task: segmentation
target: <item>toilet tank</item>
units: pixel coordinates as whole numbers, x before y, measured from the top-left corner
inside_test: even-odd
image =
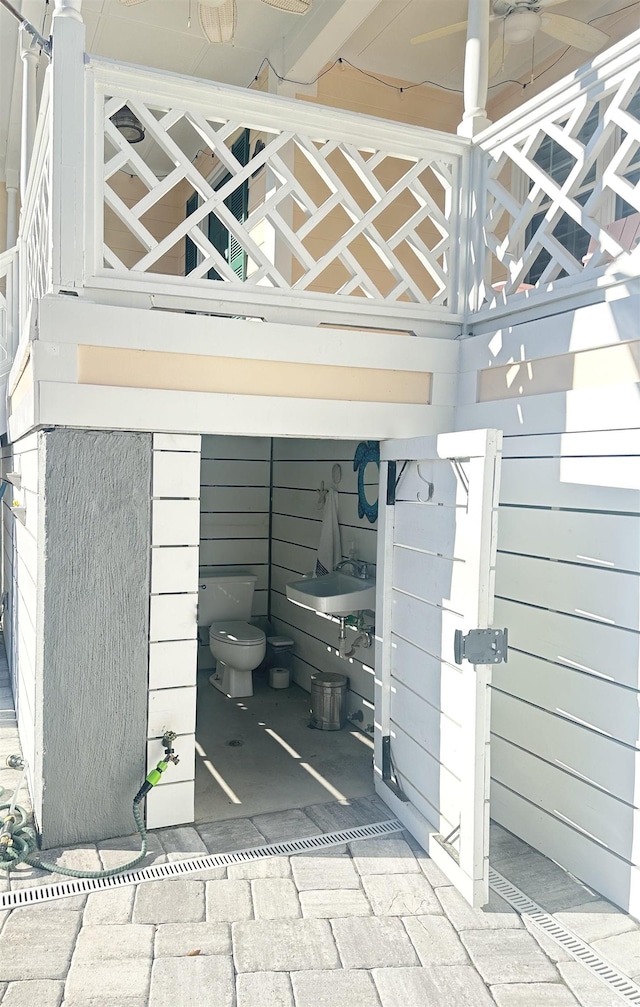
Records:
[[[208,626],[212,623],[228,620],[247,621],[251,619],[253,595],[257,577],[247,572],[217,574],[199,577],[198,613],[197,620],[199,626]]]

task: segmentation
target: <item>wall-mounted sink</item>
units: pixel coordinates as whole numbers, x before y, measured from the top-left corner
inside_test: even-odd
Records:
[[[344,615],[357,611],[375,609],[375,580],[367,578],[358,578],[339,571],[336,571],[325,576],[317,578],[312,577],[286,584],[286,594],[288,599],[297,604],[323,614]]]

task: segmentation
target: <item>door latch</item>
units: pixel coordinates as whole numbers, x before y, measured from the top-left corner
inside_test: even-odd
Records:
[[[456,630],[454,638],[454,659],[457,664],[461,664],[464,658],[475,665],[507,663],[508,657],[508,629],[475,629],[464,635],[461,630]]]

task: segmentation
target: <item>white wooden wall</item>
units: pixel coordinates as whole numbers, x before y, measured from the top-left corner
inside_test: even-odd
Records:
[[[475,403],[479,369],[525,360],[531,380],[536,378],[536,357],[556,356],[560,373],[573,351],[632,340],[637,329],[629,323],[639,309],[638,299],[570,312],[546,322],[530,322],[464,342],[457,427],[494,425],[505,430],[498,535],[495,624],[509,627],[509,663],[493,669],[491,816],[634,915],[640,915],[640,409],[632,343],[626,379],[608,385],[606,372],[589,387]]]
[[[36,645],[38,538],[38,446],[39,434],[33,433],[11,445],[2,447],[2,474],[15,470],[21,477],[21,487],[8,486],[2,500],[3,544],[3,571],[2,590],[7,596],[7,605],[3,619],[4,638],[17,713],[22,750],[30,766],[35,765],[35,722],[37,714],[36,677]],[[11,506],[14,500],[27,509],[22,519],[14,515]]]
[[[200,436],[155,433],[153,440],[152,474],[150,622],[149,639],[149,696],[147,742],[147,770],[154,768],[164,752],[161,741],[164,730],[173,730],[178,735],[174,746],[181,760],[177,766],[170,766],[159,785],[153,788],[146,800],[147,828],[158,828],[192,821],[194,817],[195,791],[195,745],[197,656],[197,604],[200,471]]]
[[[318,488],[332,486],[332,469],[337,462],[341,468],[341,479],[337,487],[343,558],[347,558],[352,543],[356,557],[372,564],[376,562],[377,529],[365,518],[357,518],[357,475],[353,469],[353,458],[358,442],[337,440],[275,439],[273,450],[273,479],[271,616],[276,632],[294,639],[294,679],[303,689],[310,690],[310,677],[317,670],[335,672],[349,677],[348,711],[356,726],[364,730],[373,725],[373,686],[374,648],[358,648],[356,656],[348,661],[339,659],[336,652],[338,641],[338,623],[294,605],[286,599],[286,583],[314,570],[322,522]],[[357,635],[349,630],[351,640]]]
[[[210,567],[238,567],[255,574],[257,578],[254,594],[252,615],[254,619],[264,619],[268,612],[270,474],[271,438],[204,435],[202,439],[200,536],[200,572],[204,577]],[[199,645],[198,667],[213,667],[207,636]]]

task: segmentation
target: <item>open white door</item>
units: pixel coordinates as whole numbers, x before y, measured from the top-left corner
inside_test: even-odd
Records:
[[[375,787],[378,793],[470,903],[479,907],[488,901],[490,672],[507,643],[500,632],[465,635],[491,627],[492,616],[502,433],[494,429],[381,442],[376,623]],[[461,656],[466,646],[470,659]]]

